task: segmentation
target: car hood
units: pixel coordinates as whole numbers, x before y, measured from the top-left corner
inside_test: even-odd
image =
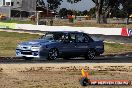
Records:
[[[40,39],[36,39],[38,40],[34,40],[26,42],[21,43],[20,45],[44,45],[49,44],[55,42],[54,40],[48,40]]]

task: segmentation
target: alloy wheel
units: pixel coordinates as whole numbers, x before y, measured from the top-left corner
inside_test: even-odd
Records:
[[[53,60],[57,59],[58,55],[58,53],[57,49],[51,49],[49,52],[49,59],[51,60]]]
[[[90,49],[89,51],[88,49],[87,55],[87,59],[94,59],[95,55],[95,51]]]

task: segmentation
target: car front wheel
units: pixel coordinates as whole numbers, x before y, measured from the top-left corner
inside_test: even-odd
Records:
[[[93,49],[89,49],[87,52],[87,53],[85,57],[87,59],[94,59],[95,57],[95,51]]]
[[[56,49],[52,49],[50,50],[49,51],[48,60],[56,60],[58,56],[58,50]]]

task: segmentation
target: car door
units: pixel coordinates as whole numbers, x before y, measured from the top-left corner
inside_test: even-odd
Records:
[[[87,51],[90,45],[90,43],[88,37],[82,33],[78,33],[77,35],[76,33],[76,47],[77,53],[75,54],[80,55],[84,55]]]
[[[77,48],[76,48],[75,44],[76,45],[75,41],[76,39],[75,40],[76,35],[73,33],[74,34],[69,33],[65,35],[64,42],[62,42],[61,49],[62,54],[69,57],[74,57],[76,53]]]

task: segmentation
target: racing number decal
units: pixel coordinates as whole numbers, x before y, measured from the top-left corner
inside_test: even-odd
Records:
[[[132,36],[132,29],[128,29],[128,32],[129,36]]]

